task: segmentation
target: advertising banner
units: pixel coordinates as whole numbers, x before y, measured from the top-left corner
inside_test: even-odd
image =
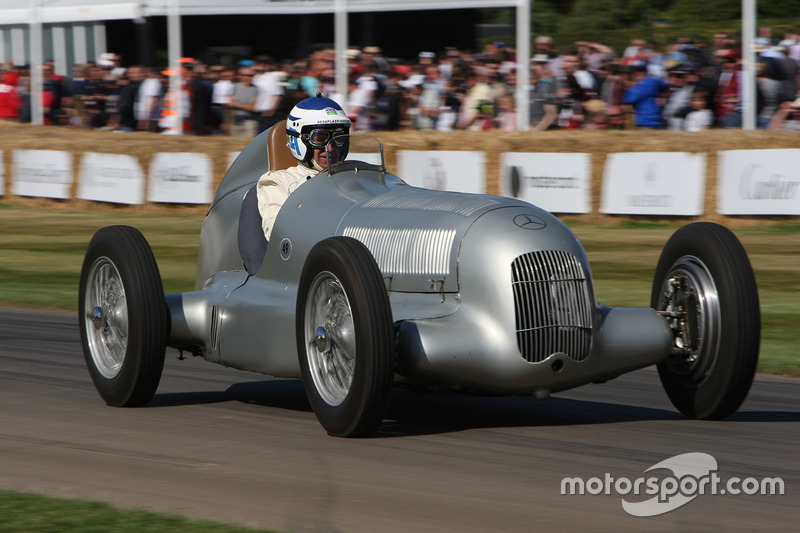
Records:
[[[77,197],[86,200],[124,204],[142,204],[144,200],[145,179],[143,171],[136,157],[129,155],[97,153],[85,153],[81,159]]]
[[[800,215],[800,149],[766,149],[764,150],[742,150],[720,151],[718,155],[718,212],[727,215]]]
[[[485,152],[455,151],[401,151],[397,152],[399,177],[410,185],[428,189],[483,194],[486,193],[485,158]]]
[[[15,150],[13,154],[14,173],[12,190],[15,195],[22,196],[66,199],[70,198],[70,189],[72,182],[72,156],[71,152],[44,150]]]
[[[609,154],[606,161],[602,189],[601,212],[611,214],[686,216],[698,216],[703,214],[704,204],[706,155],[681,152],[643,152]]]
[[[501,157],[500,194],[526,201],[554,213],[591,213],[591,155],[584,153],[503,153]]]
[[[201,204],[211,202],[212,167],[211,160],[206,154],[198,153],[157,153],[151,162],[149,179],[148,202]]]

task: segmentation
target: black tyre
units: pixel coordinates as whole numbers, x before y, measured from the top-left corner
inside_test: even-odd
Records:
[[[722,419],[734,413],[745,399],[752,383],[757,365],[760,341],[760,314],[758,294],[754,274],[743,246],[731,231],[717,224],[700,222],[688,225],[680,229],[669,239],[658,261],[651,298],[651,306],[666,317],[675,336],[673,350],[667,359],[658,365],[658,372],[667,395],[678,410],[686,416],[702,419]]]
[[[374,432],[382,421],[388,404],[394,374],[393,331],[391,310],[386,289],[379,269],[369,250],[357,240],[345,237],[333,237],[320,242],[311,250],[304,266],[299,287],[296,313],[298,355],[306,392],[316,417],[329,435],[345,437],[366,436]]]
[[[89,243],[81,271],[79,294],[79,317],[81,341],[88,370],[101,397],[111,406],[140,406],[149,402],[157,390],[163,368],[168,331],[168,314],[160,276],[154,256],[144,236],[134,228],[126,226],[111,226],[99,230]]]

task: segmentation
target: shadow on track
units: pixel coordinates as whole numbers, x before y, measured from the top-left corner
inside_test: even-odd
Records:
[[[683,416],[673,411],[624,405],[602,402],[552,397],[546,400],[538,400],[525,396],[480,396],[452,393],[432,393],[401,390],[394,393],[388,414],[376,437],[393,437],[454,432],[479,428],[524,427],[545,427],[604,424],[648,420],[681,420]]]
[[[722,422],[796,422],[800,421],[800,412],[782,411],[739,411],[726,419]]]
[[[385,420],[373,438],[385,438],[448,433],[480,428],[543,427],[609,424],[639,421],[682,421],[696,423],[675,411],[605,402],[551,397],[545,401],[523,396],[484,396],[446,392],[429,392],[396,388],[393,392],[390,405]],[[147,407],[172,407],[229,402],[239,402],[268,407],[304,412],[312,412],[301,380],[287,379],[235,383],[224,391],[215,391],[157,394]],[[766,411],[741,411],[723,421],[695,421],[701,423],[723,424],[733,422],[800,422],[800,412]]]
[[[212,391],[156,394],[147,407],[170,407],[230,402],[239,402],[297,411],[311,411],[301,380],[274,379],[270,380],[236,383],[224,391]]]
[[[375,437],[391,437],[445,433],[480,428],[523,427],[542,427],[595,425],[645,421],[672,421],[693,424],[726,424],[736,422],[800,422],[800,412],[764,411],[742,411],[722,421],[704,421],[688,419],[677,411],[605,402],[552,397],[546,400],[536,400],[530,397],[479,397],[446,393],[431,394],[401,391],[394,395],[386,420]]]

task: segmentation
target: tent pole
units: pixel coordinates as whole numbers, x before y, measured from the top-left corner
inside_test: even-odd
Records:
[[[31,0],[30,4],[31,12],[31,19],[29,36],[30,42],[30,83],[31,105],[31,122],[36,125],[44,125],[44,114],[42,96],[43,90],[42,67],[43,62],[42,39],[42,18],[40,0]]]
[[[756,60],[754,46],[756,11],[756,0],[742,0],[742,52],[743,65],[742,80],[743,84],[742,93],[742,129],[747,130],[753,130],[756,126]]]
[[[517,60],[516,93],[517,127],[518,131],[527,131],[529,127],[529,119],[530,49],[531,17],[531,8],[534,0],[518,0],[516,8],[516,44]]]
[[[335,83],[338,102],[347,113],[348,95],[348,71],[347,56],[348,34],[348,21],[347,0],[335,0],[334,8],[335,54]]]
[[[183,131],[183,118],[184,112],[183,107],[182,88],[182,75],[180,59],[182,54],[181,50],[182,44],[180,9],[180,0],[170,0],[168,16],[168,41],[169,69],[170,72],[168,93],[172,95],[172,110],[176,116],[175,120],[170,122],[170,126],[166,134],[182,135]]]

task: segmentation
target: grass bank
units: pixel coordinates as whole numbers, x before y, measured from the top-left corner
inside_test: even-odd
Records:
[[[0,305],[71,310],[76,308],[79,277],[85,248],[95,231],[104,226],[114,224],[132,225],[141,230],[153,248],[167,293],[193,291],[199,234],[204,215],[201,210],[176,208],[153,214],[128,214],[124,208],[99,212],[42,209],[0,202]],[[800,342],[800,331],[795,324],[800,311],[800,223],[752,225],[734,230],[748,252],[755,271],[759,289],[762,315],[762,343],[759,371],[777,374],[800,376],[800,360],[795,349]],[[652,279],[657,260],[663,246],[679,224],[656,222],[629,222],[598,226],[567,219],[585,247],[592,265],[598,301],[611,306],[648,306]]]
[[[226,525],[210,521],[193,519],[138,510],[120,510],[107,504],[79,500],[59,499],[32,494],[7,491],[0,491],[0,533],[212,533],[267,533],[262,530]]]

